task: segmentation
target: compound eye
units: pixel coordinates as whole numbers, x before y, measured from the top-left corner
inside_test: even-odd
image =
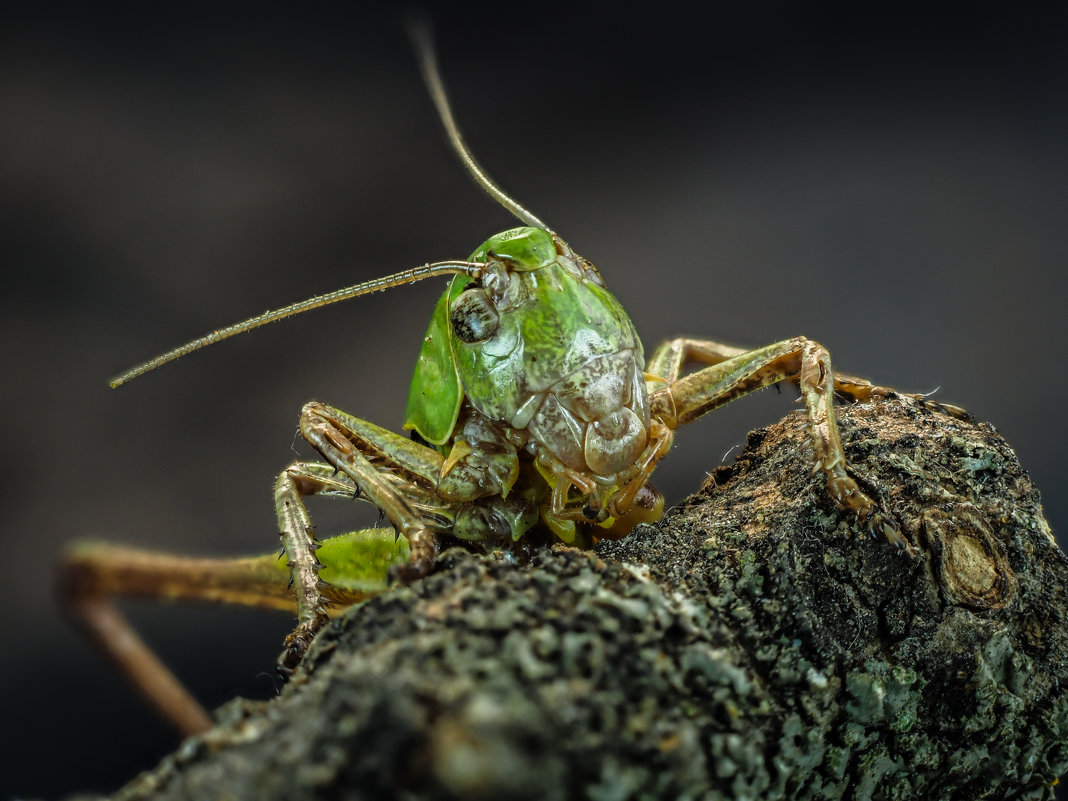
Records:
[[[490,338],[496,333],[499,325],[499,315],[495,306],[482,288],[472,288],[463,292],[453,301],[450,316],[453,329],[459,341],[470,344],[480,342]]]

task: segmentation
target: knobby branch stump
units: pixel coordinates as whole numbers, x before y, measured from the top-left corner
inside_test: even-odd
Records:
[[[801,414],[750,434],[747,448],[732,466],[716,468],[701,490],[656,525],[588,552],[558,546],[521,565],[505,556],[446,551],[429,578],[380,596],[338,618],[319,638],[294,680],[271,702],[234,701],[217,712],[218,724],[116,794],[120,799],[454,799],[906,799],[1052,798],[1051,782],[1068,768],[1068,564],[1043,517],[1038,495],[1010,448],[991,426],[953,418],[934,405],[896,398],[840,408],[842,432],[853,472],[863,487],[893,514],[915,549],[910,554],[844,520],[826,495],[824,477],[814,470]]]

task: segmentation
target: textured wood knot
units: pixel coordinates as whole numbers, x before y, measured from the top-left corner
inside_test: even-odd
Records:
[[[1015,594],[1016,582],[1002,548],[985,518],[975,507],[967,503],[958,503],[942,508],[929,508],[923,512],[921,529],[925,546],[932,556],[934,570],[938,580],[945,603],[983,609],[1001,608],[1009,603]]]

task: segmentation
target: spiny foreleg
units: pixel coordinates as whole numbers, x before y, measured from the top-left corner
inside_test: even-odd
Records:
[[[348,487],[379,508],[400,535],[408,540],[411,556],[407,563],[393,567],[394,577],[406,583],[427,575],[437,552],[437,532],[455,528],[460,538],[476,540],[498,536],[518,537],[530,524],[522,503],[515,510],[502,503],[492,504],[493,498],[505,498],[520,471],[515,447],[485,419],[474,413],[462,416],[449,455],[322,403],[311,402],[301,410],[300,432],[338,475],[339,493]],[[298,623],[279,662],[282,673],[293,669],[326,619],[310,518],[301,498],[310,489],[321,494],[329,478],[319,469],[312,475],[297,465],[281,474],[275,488],[276,508],[297,600]]]
[[[355,497],[357,492],[380,509],[400,534],[407,537],[411,551],[411,562],[400,571],[415,569],[425,575],[436,552],[435,535],[390,479],[363,455],[330,408],[318,403],[309,403],[301,410],[300,432],[321,454],[331,470],[339,472]],[[286,639],[285,648],[278,661],[278,671],[285,676],[296,667],[314,637],[328,619],[322,595],[322,587],[318,574],[321,567],[315,555],[317,547],[311,520],[302,497],[315,491],[324,476],[308,473],[299,462],[281,473],[275,484],[275,505],[284,549],[289,561],[292,586],[296,598],[298,625]]]

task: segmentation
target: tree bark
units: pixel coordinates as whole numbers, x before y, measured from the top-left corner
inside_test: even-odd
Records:
[[[899,549],[838,514],[813,463],[801,414],[750,434],[747,447],[732,466],[716,468],[702,489],[659,523],[588,552],[560,547],[538,553],[525,565],[505,555],[446,551],[429,578],[391,591],[341,615],[319,637],[293,681],[271,702],[234,701],[217,712],[218,725],[115,794],[118,799],[631,799],[1052,799],[1051,783],[1068,768],[1068,561],[1053,539],[1035,490],[1010,448],[991,426],[955,418],[933,404],[893,398],[839,409],[842,434],[853,475],[900,524],[914,551]]]

